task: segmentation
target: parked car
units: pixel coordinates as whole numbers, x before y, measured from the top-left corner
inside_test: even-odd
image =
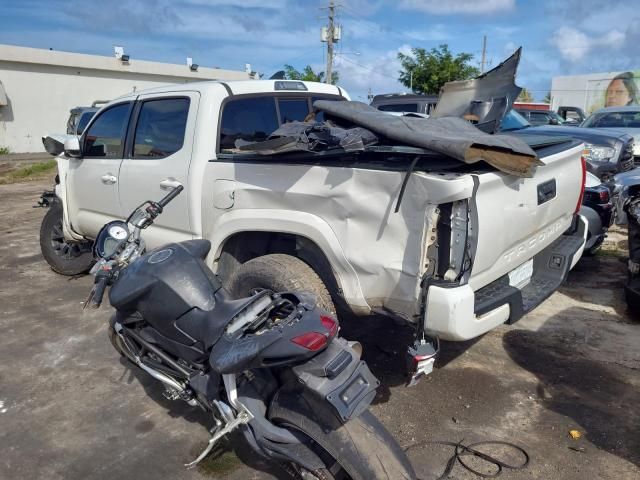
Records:
[[[376,95],[372,100],[370,105],[379,110],[388,112],[411,113],[416,113],[428,115],[433,111],[438,100],[438,95],[425,95],[400,93],[394,94],[384,94]]]
[[[605,183],[611,181],[614,175],[634,168],[634,139],[631,135],[615,130],[599,129],[565,126],[533,126],[515,110],[510,110],[503,119],[501,125],[501,131],[510,133],[517,132],[521,135],[532,135],[538,138],[569,137],[577,139],[584,142],[584,148],[583,155],[587,162],[588,171],[596,175]]]
[[[566,122],[555,112],[551,110],[540,110],[526,109],[516,108],[515,110],[526,119],[528,120],[530,124],[534,126],[543,125],[561,125]]]
[[[585,128],[606,129],[612,129],[626,133],[634,137],[634,147],[633,151],[635,163],[640,163],[640,106],[636,106],[610,107],[601,109],[593,113],[585,120],[581,126]]]
[[[93,102],[91,107],[84,107],[80,106],[72,108],[70,111],[70,115],[67,121],[67,129],[66,133],[70,135],[81,135],[91,119],[99,109],[99,105],[103,105],[109,102],[105,100],[98,100]]]
[[[557,112],[561,118],[570,126],[576,126],[580,124],[585,120],[586,116],[584,112],[581,108],[577,107],[565,106],[559,106]]]
[[[588,224],[588,232],[584,252],[591,255],[595,253],[601,246],[606,237],[607,230],[613,222],[614,218],[614,207],[609,186],[602,183],[599,178],[592,174],[587,172],[585,184],[585,190],[579,214],[587,218]]]

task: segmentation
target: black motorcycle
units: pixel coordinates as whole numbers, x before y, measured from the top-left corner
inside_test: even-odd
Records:
[[[395,440],[368,410],[379,382],[360,358],[361,346],[338,337],[339,324],[336,318],[319,309],[313,296],[296,292],[257,291],[248,298],[232,299],[219,280],[203,262],[211,247],[207,240],[194,240],[170,244],[146,253],[141,233],[183,189],[180,185],[159,202],[148,201],[137,208],[126,221],[112,221],[102,228],[94,244],[95,263],[95,284],[84,306],[100,307],[106,287],[110,286],[109,299],[116,312],[110,322],[109,335],[118,353],[164,384],[165,397],[199,407],[211,414],[213,423],[212,436],[206,448],[188,467],[195,465],[203,459],[220,439],[235,429],[240,429],[251,448],[265,458],[278,462],[286,473],[300,479],[413,479],[415,474],[404,453]]]

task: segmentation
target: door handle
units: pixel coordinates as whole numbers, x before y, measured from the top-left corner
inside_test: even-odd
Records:
[[[164,190],[172,190],[182,185],[181,182],[178,181],[172,178],[168,178],[163,180],[160,182],[160,188]]]
[[[101,177],[102,184],[103,183],[109,185],[115,184],[117,181],[117,177],[111,174],[106,174]]]

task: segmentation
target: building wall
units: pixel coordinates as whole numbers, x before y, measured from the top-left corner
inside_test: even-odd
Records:
[[[6,93],[7,105],[0,107],[0,147],[8,147],[11,152],[44,152],[41,137],[51,133],[65,133],[70,109],[77,106],[90,106],[94,100],[110,100],[130,92],[168,84],[212,79],[227,80],[246,80],[250,78],[247,72],[205,68],[199,68],[197,72],[191,72],[187,66],[130,60],[130,65],[124,65],[117,58],[85,55],[0,45],[0,80]]]
[[[606,106],[615,106],[613,105],[607,105],[606,94],[611,81],[618,75],[625,73],[631,74],[634,78],[636,88],[640,87],[640,71],[633,70],[628,72],[609,72],[571,76],[553,77],[551,91],[552,99],[552,109],[556,111],[559,106],[572,106],[582,108],[587,114]],[[630,104],[637,104],[638,102],[632,102]]]

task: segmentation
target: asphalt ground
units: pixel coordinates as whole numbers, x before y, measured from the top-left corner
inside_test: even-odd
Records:
[[[384,318],[343,319],[343,336],[363,342],[365,359],[382,383],[372,409],[403,446],[429,441],[474,442],[494,439],[522,444],[532,459],[525,470],[505,470],[501,479],[640,479],[640,323],[628,317],[622,289],[626,271],[620,251],[583,259],[573,271],[564,287],[514,326],[502,326],[472,342],[444,343],[435,371],[414,388],[404,387],[404,353],[411,331]],[[122,360],[107,340],[106,322],[111,312],[108,305],[95,312],[80,309],[93,281],[87,276],[73,279],[54,274],[41,256],[39,246],[39,226],[45,210],[32,208],[42,190],[50,186],[49,180],[0,186],[0,479],[264,479],[281,478],[281,474],[256,458],[238,436],[228,440],[198,468],[185,471],[183,464],[195,458],[207,442],[209,423],[205,415],[183,403],[164,399],[160,384]],[[413,449],[409,455],[422,479],[432,479],[441,473],[453,449],[429,444]],[[520,458],[501,448],[485,448],[511,464]],[[478,478],[457,465],[451,474],[454,479]],[[488,468],[471,458],[468,463],[478,469]],[[572,440],[568,431],[577,430],[582,437]]]

